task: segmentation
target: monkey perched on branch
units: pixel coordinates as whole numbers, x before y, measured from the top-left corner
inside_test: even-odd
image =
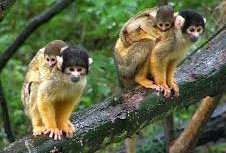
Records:
[[[66,135],[69,138],[73,137],[73,133],[76,131],[73,125],[69,120],[69,118],[72,112],[74,107],[78,104],[81,96],[85,87],[87,81],[86,79],[91,61],[86,51],[82,48],[75,46],[68,46],[68,47],[63,49],[63,50],[57,58],[55,65],[52,69],[51,73],[40,82],[32,82],[30,90],[30,95],[25,95],[25,96],[30,96],[28,103],[24,103],[25,110],[32,121],[33,130],[33,134],[36,135],[47,134],[55,140],[60,140],[63,131]]]
[[[158,91],[162,91],[167,98],[170,94],[170,89],[172,89],[175,95],[179,96],[179,90],[177,86],[174,81],[174,74],[177,63],[182,60],[185,54],[186,49],[190,46],[196,41],[203,32],[205,27],[205,23],[203,17],[197,13],[193,11],[189,10],[184,10],[179,13],[179,18],[176,17],[174,23],[174,27],[170,28],[168,31],[164,32],[156,28],[161,35],[160,37],[164,36],[164,39],[161,39],[157,42],[149,37],[140,40],[131,44],[128,48],[124,46],[121,37],[117,40],[115,47],[114,54],[116,65],[117,65],[120,82],[124,87],[128,87],[137,83],[147,88],[155,89]],[[181,38],[180,40],[177,36],[175,28],[180,26],[182,31]],[[129,24],[133,24],[137,25],[136,20],[132,18]],[[150,8],[150,14],[153,14],[153,10]],[[149,79],[147,79],[147,75],[150,75]],[[152,32],[148,31],[145,35]],[[159,35],[155,36],[154,37],[159,37]],[[147,10],[144,12],[147,13]]]
[[[59,56],[60,54],[67,45],[64,41],[60,40],[54,40],[50,42],[45,46],[45,47],[39,50],[37,54],[33,58],[29,64],[24,83],[22,88],[21,99],[23,103],[25,109],[25,113],[29,116],[35,116],[37,113],[37,107],[35,103],[33,102],[36,100],[38,87],[43,80],[49,77],[53,68],[56,64],[57,63],[56,56]],[[33,127],[36,127],[37,124],[38,126],[40,121],[39,121],[34,117],[35,118],[31,118]],[[38,128],[33,128],[33,134],[36,135],[42,134],[39,132],[43,130]]]
[[[117,67],[119,80],[123,88],[127,88],[138,84],[147,88],[151,88],[163,92],[165,97],[169,97],[171,93],[170,89],[173,91],[175,96],[179,96],[179,89],[174,79],[174,74],[176,69],[176,65],[184,58],[186,51],[194,42],[196,42],[203,32],[205,28],[205,19],[198,13],[194,11],[190,10],[183,10],[174,19],[174,25],[165,32],[156,27],[149,28],[146,32],[144,27],[142,30],[142,24],[150,22],[150,17],[143,15],[147,17],[142,17],[142,11],[130,19],[121,30],[120,34],[115,46],[114,53],[115,62]],[[127,139],[126,143],[127,153],[135,153],[135,139],[136,139],[133,135],[131,139]],[[143,14],[154,14],[153,9],[147,10],[144,10]],[[129,32],[124,30],[127,25],[136,30]],[[137,20],[136,16],[141,16]],[[155,23],[147,25],[157,25]],[[134,27],[138,27],[138,30],[135,28]],[[129,37],[131,32],[131,37]]]

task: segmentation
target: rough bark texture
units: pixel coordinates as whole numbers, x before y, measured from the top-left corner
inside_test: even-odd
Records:
[[[16,1],[17,0],[0,0],[0,21],[2,21],[6,14],[6,13]]]
[[[59,13],[70,4],[73,0],[58,0],[54,5],[46,10],[40,15],[36,17],[33,18],[19,35],[16,39],[16,40],[12,42],[12,43],[0,57],[0,71],[2,70],[9,60],[17,50],[32,33],[38,28],[42,25],[46,23],[56,15]]]
[[[202,130],[206,124],[209,118],[217,105],[219,101],[217,98],[207,97],[202,101],[202,102],[198,109],[193,116],[188,126],[183,132],[177,139],[174,144],[170,147],[170,153],[187,153],[191,151],[197,142]]]
[[[157,120],[161,119],[168,114],[178,109],[185,108],[199,101],[207,96],[214,96],[219,94],[226,90],[226,30],[224,30],[200,50],[190,56],[178,69],[176,76],[176,80],[180,87],[180,95],[178,98],[170,99],[166,99],[154,92],[139,88],[125,92],[120,95],[107,99],[99,104],[93,106],[85,111],[76,113],[72,117],[72,121],[77,128],[76,135],[72,140],[64,139],[60,141],[55,141],[51,140],[46,136],[41,136],[36,138],[29,136],[19,140],[4,149],[4,152],[11,152],[9,153],[18,152],[48,152],[54,148],[62,151],[63,152],[91,152],[91,153],[112,143],[120,141],[133,134],[147,125]]]
[[[225,100],[225,104],[219,106],[215,109],[213,114],[204,128],[201,132],[201,134],[197,144],[196,143],[196,147],[204,145],[208,143],[213,143],[218,141],[222,141],[222,139],[225,139],[226,135],[226,124],[225,126],[226,118],[226,102]],[[156,153],[164,153],[166,152],[165,147],[165,137],[163,132],[160,132],[153,136],[147,137],[142,138],[138,140],[137,145],[137,152],[142,152],[144,147],[145,147],[145,152]],[[188,122],[185,122],[185,123],[175,129],[175,136],[179,136],[184,129],[188,126]],[[125,148],[121,148],[123,149],[118,150],[117,153],[125,153]],[[144,146],[148,146],[148,148],[146,147]]]

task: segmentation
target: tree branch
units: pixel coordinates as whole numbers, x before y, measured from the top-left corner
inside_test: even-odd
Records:
[[[7,136],[8,141],[11,142],[15,141],[15,137],[14,136],[11,128],[10,121],[9,117],[7,104],[6,100],[4,96],[2,85],[1,79],[0,81],[0,104],[2,111],[2,115],[4,127],[4,130]]]
[[[38,16],[31,19],[31,20],[21,33],[19,35],[16,39],[6,50],[0,57],[0,71],[2,70],[9,60],[17,50],[32,33],[38,28],[42,25],[49,21],[51,19],[56,15],[59,13],[69,5],[73,0],[58,0],[54,5],[46,10]]]
[[[208,143],[220,141],[226,137],[226,130],[225,126],[226,116],[226,102],[225,104],[217,106],[208,122],[204,128],[201,132],[200,139],[199,137],[198,142],[195,147],[202,146]],[[138,140],[136,148],[137,148],[137,152],[143,151],[144,146],[148,145],[150,147],[146,148],[145,147],[145,152],[156,153],[161,153],[166,152],[165,146],[166,142],[164,141],[166,140],[163,131],[159,133],[146,137],[144,137]],[[182,131],[186,129],[188,125],[188,122],[184,122],[181,126],[176,128],[175,133],[176,137],[180,135]],[[125,153],[125,148],[122,148],[118,150],[117,149],[116,153]]]
[[[193,116],[188,126],[177,139],[173,145],[173,146],[170,147],[170,153],[187,153],[191,151],[196,144],[201,133],[211,115],[217,105],[219,101],[219,98],[206,97],[201,104],[198,109]]]
[[[176,73],[176,80],[180,87],[180,95],[178,98],[166,99],[154,92],[147,89],[139,88],[132,90],[123,92],[121,95],[110,98],[82,112],[75,113],[72,117],[72,121],[76,127],[76,136],[71,140],[63,139],[60,141],[55,141],[51,140],[46,136],[41,136],[36,138],[29,136],[19,140],[4,149],[4,152],[11,152],[9,153],[18,152],[49,152],[50,150],[57,149],[63,152],[94,152],[114,142],[117,142],[122,140],[138,131],[147,125],[160,119],[161,119],[168,114],[178,109],[185,108],[199,101],[207,96],[214,96],[220,94],[226,90],[226,36],[226,30],[223,30],[212,40],[208,44],[188,58],[178,69]]]
[[[0,0],[0,23],[2,21],[6,14],[6,13],[16,1],[17,0]]]

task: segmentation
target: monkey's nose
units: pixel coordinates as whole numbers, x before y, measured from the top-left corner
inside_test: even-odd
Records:
[[[192,43],[193,41],[193,43],[197,41],[198,39],[199,38],[195,36],[191,36],[190,39]]]
[[[71,79],[72,82],[78,82],[80,79],[80,77],[78,76],[72,76]]]

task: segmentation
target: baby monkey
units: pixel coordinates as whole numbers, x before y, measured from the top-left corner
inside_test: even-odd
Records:
[[[26,82],[39,82],[49,75],[52,69],[56,64],[57,60],[56,61],[56,56],[59,56],[62,51],[63,51],[64,47],[67,47],[67,45],[64,41],[60,40],[54,40],[50,42],[46,45],[46,46],[38,51],[38,52],[29,64],[28,69],[26,76]]]
[[[139,13],[130,19],[123,27],[120,33],[120,37],[122,42],[125,47],[128,47],[135,42],[137,42],[142,39],[150,39],[157,43],[161,40],[166,38],[167,36],[161,32],[167,32],[175,23],[175,26],[177,30],[177,36],[181,38],[182,38],[181,29],[180,31],[182,23],[183,25],[184,20],[178,16],[177,15],[174,11],[172,7],[167,5],[165,6],[160,6],[159,9],[155,8],[151,9],[147,9]]]

